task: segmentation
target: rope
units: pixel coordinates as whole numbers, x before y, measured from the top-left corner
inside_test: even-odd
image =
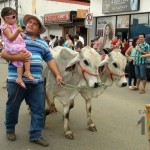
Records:
[[[61,84],[59,85],[62,86],[64,88],[72,90],[72,89],[83,90],[89,90],[94,89],[94,88],[86,86],[84,86],[78,87],[78,86],[66,83]],[[104,83],[100,83],[100,86],[96,88],[98,88],[104,86],[105,88],[106,84]]]

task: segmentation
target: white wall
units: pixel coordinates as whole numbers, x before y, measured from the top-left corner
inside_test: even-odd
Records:
[[[55,13],[67,11],[77,11],[77,9],[89,9],[89,6],[81,5],[66,3],[57,2],[44,0],[36,0],[36,14],[40,16],[44,16],[44,14],[53,13]],[[32,14],[32,0],[18,0],[18,5],[21,7],[18,7],[18,16],[22,18],[25,14]],[[46,33],[48,35],[52,34],[60,36],[62,36],[62,27],[60,27],[57,25],[52,25],[48,27],[47,26],[47,30],[45,34],[44,32],[44,36]],[[10,7],[16,8],[15,7],[15,1],[13,0],[11,1],[10,2]],[[4,4],[0,4],[0,11],[4,6]],[[9,6],[9,2],[5,3],[5,6]]]
[[[77,11],[77,9],[89,9],[89,6],[81,5],[66,3],[58,2],[43,0],[36,0],[36,11],[37,15],[44,16],[44,14],[51,13],[55,13],[59,12],[70,11],[72,10]],[[18,14],[21,16],[26,15],[24,14],[32,13],[32,0],[18,0],[18,5],[21,7],[18,7]],[[3,3],[0,4],[0,10],[5,6],[9,6],[9,4],[7,1],[5,4]],[[10,7],[16,8],[15,7],[15,1],[13,0],[11,1],[10,2]]]
[[[89,9],[89,6],[81,5],[66,3],[57,2],[44,0],[36,0],[36,11],[37,15],[44,16],[44,14],[50,13],[54,13],[66,11],[69,11],[73,10],[77,11],[77,9]],[[18,8],[19,13],[22,15],[24,15],[28,13],[32,13],[32,0],[18,0],[19,5],[21,5],[21,8]]]
[[[94,13],[93,14],[94,17],[98,16],[102,16],[102,0],[91,0],[90,13]]]
[[[61,27],[58,25],[54,25],[50,26],[47,28],[48,30],[47,34],[49,35],[52,34],[56,36],[57,36],[61,37],[62,35],[62,27]]]
[[[42,0],[37,0],[37,14],[41,14],[39,15],[50,13],[54,13],[58,12],[69,11],[73,10],[77,11],[77,9],[89,9],[89,6],[81,5],[66,3],[57,2]]]

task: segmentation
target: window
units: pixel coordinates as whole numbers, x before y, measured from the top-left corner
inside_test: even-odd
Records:
[[[137,14],[131,15],[130,30],[130,38],[136,38],[134,37],[138,36],[139,33],[145,33],[146,37],[146,40],[149,44],[150,42],[150,24],[149,20],[150,14],[148,13],[144,13],[146,14]]]

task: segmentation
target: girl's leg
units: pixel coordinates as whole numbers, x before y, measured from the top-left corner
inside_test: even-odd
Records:
[[[24,76],[28,78],[30,80],[35,80],[30,71],[30,61],[26,62],[24,62],[25,72],[24,71]]]
[[[16,83],[20,85],[21,87],[26,88],[25,84],[22,79],[23,71],[23,67],[18,67],[17,70],[18,78],[17,76]]]

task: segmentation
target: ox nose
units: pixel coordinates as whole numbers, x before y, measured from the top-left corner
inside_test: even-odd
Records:
[[[94,88],[97,88],[99,84],[98,83],[94,83]]]
[[[125,81],[123,84],[122,82],[122,87],[126,87],[127,85],[127,83]]]

